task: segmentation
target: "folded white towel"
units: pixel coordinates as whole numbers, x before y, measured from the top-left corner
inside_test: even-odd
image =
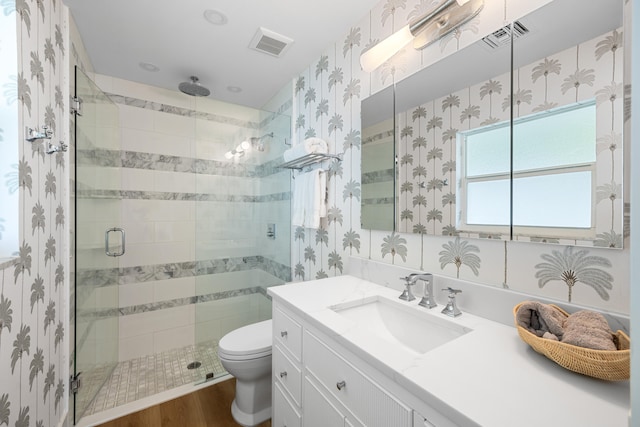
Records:
[[[308,138],[300,143],[295,145],[291,148],[285,151],[283,154],[284,161],[287,162],[300,158],[308,154],[317,153],[328,154],[328,144],[323,139],[314,137],[312,138]]]

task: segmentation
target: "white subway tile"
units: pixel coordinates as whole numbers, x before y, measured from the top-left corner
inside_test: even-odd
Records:
[[[158,353],[177,348],[193,345],[195,343],[194,328],[192,324],[191,326],[172,328],[154,333],[154,342],[153,349],[155,353]]]
[[[149,334],[142,335],[120,339],[119,344],[119,360],[121,361],[128,360],[152,354],[154,354],[153,341],[153,334],[149,333]]]
[[[184,277],[186,278],[181,278],[157,281],[153,282],[154,294],[154,300],[155,302],[191,297],[195,295],[195,285],[196,281],[195,277]]]

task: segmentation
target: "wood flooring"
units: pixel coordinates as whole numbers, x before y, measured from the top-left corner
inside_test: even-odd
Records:
[[[198,390],[183,396],[97,426],[98,427],[205,427],[235,427],[240,426],[233,420],[230,409],[235,393],[235,379],[232,378]],[[259,425],[259,427],[271,427],[271,421],[269,420]]]

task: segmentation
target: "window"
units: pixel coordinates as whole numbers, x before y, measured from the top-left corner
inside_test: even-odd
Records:
[[[11,9],[7,12],[0,14],[0,261],[4,258],[11,257],[18,250],[19,242],[18,154],[18,114],[17,51],[16,16],[15,9]]]
[[[586,237],[593,233],[593,206],[596,151],[596,110],[594,100],[539,113],[515,120],[513,127],[513,226],[528,230],[527,234],[538,234],[541,227],[557,236]],[[469,231],[488,230],[507,232],[510,220],[510,129],[508,121],[458,134],[459,151],[462,168],[460,182],[461,202],[458,207],[459,229]]]

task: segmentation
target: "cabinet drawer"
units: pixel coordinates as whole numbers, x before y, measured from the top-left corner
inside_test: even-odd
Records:
[[[304,358],[306,367],[330,393],[368,427],[393,427],[412,426],[412,411],[383,390],[327,346],[317,337],[306,330],[304,338]]]
[[[303,409],[304,427],[343,427],[345,424],[345,415],[329,401],[309,378],[305,376],[304,385],[305,404]]]
[[[281,310],[277,308],[273,310],[273,322],[274,344],[278,343],[288,350],[291,354],[295,361],[299,363],[301,359],[302,330],[301,325]]]
[[[291,396],[295,404],[299,406],[301,405],[301,371],[286,355],[282,349],[276,344],[273,348],[273,368],[274,382],[279,382],[283,387]]]
[[[294,404],[288,400],[286,394],[282,389],[280,385],[276,382],[274,385],[274,408],[272,422],[272,427],[301,427],[301,417],[294,406]]]

